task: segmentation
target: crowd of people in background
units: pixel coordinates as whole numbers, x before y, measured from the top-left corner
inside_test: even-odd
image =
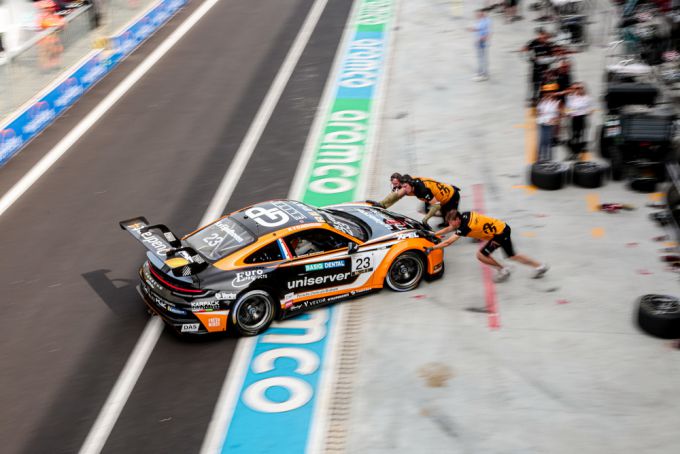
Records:
[[[573,68],[569,50],[554,43],[550,34],[542,28],[537,28],[535,37],[520,50],[528,53],[531,66],[530,75],[529,105],[536,109],[536,119],[538,126],[538,161],[553,160],[553,146],[564,143],[568,148],[567,160],[579,160],[588,147],[588,118],[594,109],[593,101],[587,93],[585,84],[575,80]],[[569,132],[568,138],[563,140],[562,125],[566,125]]]
[[[530,64],[528,105],[535,109],[538,134],[538,161],[553,160],[553,147],[563,144],[568,147],[567,160],[579,160],[588,148],[588,118],[594,109],[593,101],[587,93],[585,85],[574,77],[574,72],[569,50],[554,43],[551,34],[542,28],[537,28],[535,37],[519,50],[527,54]],[[488,15],[489,11],[502,6],[506,21],[523,19],[517,13],[517,1],[504,1],[501,5],[494,5],[477,10],[474,25],[468,28],[475,36],[475,44],[477,56],[477,70],[473,80],[478,81],[485,81],[489,79],[488,50],[491,36],[491,20]]]

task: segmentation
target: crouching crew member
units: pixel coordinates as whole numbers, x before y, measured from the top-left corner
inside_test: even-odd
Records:
[[[460,201],[460,189],[456,186],[443,183],[428,178],[418,177],[412,177],[409,175],[402,175],[401,180],[401,188],[398,192],[399,197],[408,196],[414,196],[423,201],[429,206],[428,211],[422,222],[426,223],[439,209],[443,218],[446,219],[447,214],[453,210],[458,210],[458,206]],[[440,227],[446,226],[447,222],[443,222]]]
[[[486,216],[474,211],[460,213],[454,210],[449,212],[445,218],[449,225],[435,233],[441,235],[450,232],[454,232],[451,236],[433,247],[425,249],[427,253],[434,249],[442,249],[454,243],[461,237],[469,237],[488,241],[477,253],[477,260],[496,269],[497,273],[494,277],[494,282],[501,282],[507,279],[511,272],[490,256],[498,247],[502,248],[506,256],[512,260],[534,268],[534,278],[540,278],[550,269],[546,263],[542,264],[524,255],[515,253],[512,243],[510,226],[501,220]]]

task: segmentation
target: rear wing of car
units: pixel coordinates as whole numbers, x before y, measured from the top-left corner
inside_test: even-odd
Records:
[[[164,263],[165,272],[169,271],[177,277],[194,275],[210,266],[199,253],[189,246],[184,246],[179,238],[166,226],[162,224],[149,225],[145,217],[141,216],[119,222],[120,227],[128,232],[136,239],[143,244],[145,248]]]

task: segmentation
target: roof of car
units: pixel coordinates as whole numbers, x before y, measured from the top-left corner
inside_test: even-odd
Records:
[[[287,228],[299,225],[315,223],[326,223],[326,221],[318,211],[313,207],[298,201],[281,199],[268,201],[255,204],[230,214],[229,217],[241,224],[258,237]]]

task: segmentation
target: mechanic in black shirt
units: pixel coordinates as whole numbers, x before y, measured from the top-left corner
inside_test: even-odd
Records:
[[[536,29],[537,36],[520,50],[523,52],[531,52],[530,59],[532,66],[531,80],[532,84],[531,104],[534,108],[539,98],[540,89],[545,71],[549,68],[550,64],[554,58],[554,53],[555,47],[550,40],[550,34],[540,27]]]

